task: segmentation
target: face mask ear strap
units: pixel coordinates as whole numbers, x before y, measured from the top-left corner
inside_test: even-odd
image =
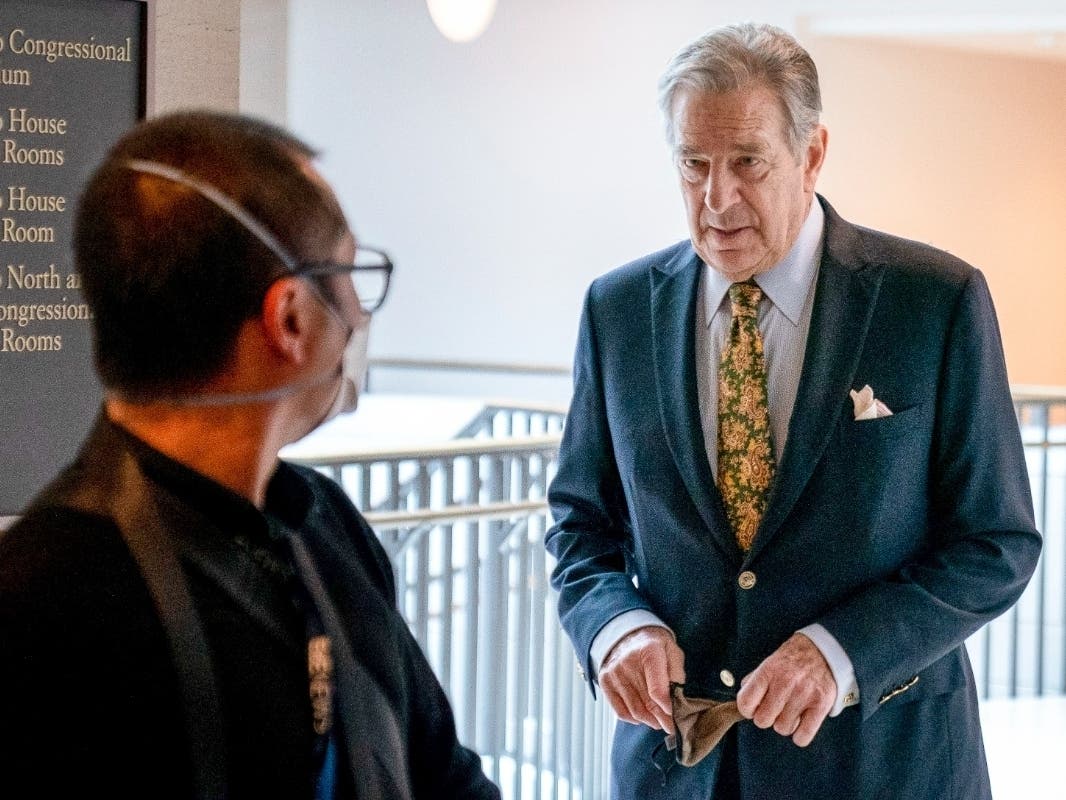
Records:
[[[290,253],[267,228],[230,197],[211,184],[194,177],[175,167],[159,162],[140,159],[130,159],[121,164],[126,168],[135,172],[157,176],[191,189],[213,203],[238,222],[275,255],[293,276],[299,275],[299,265]],[[345,351],[351,350],[338,369],[343,379],[329,416],[354,409],[358,393],[354,384],[360,377],[356,373],[365,370],[366,337],[363,324],[357,328],[344,320],[339,309],[327,298],[315,281],[311,280],[310,285],[330,314],[348,330],[348,344]],[[322,377],[296,386],[285,386],[257,393],[177,396],[166,399],[170,404],[190,406],[220,406],[277,400],[301,389],[309,388],[335,378],[338,373],[332,372]]]
[[[209,183],[200,180],[174,167],[159,162],[139,159],[130,159],[122,165],[134,172],[154,175],[190,188],[216,205],[242,225],[277,257],[291,273],[298,274],[298,264],[289,252],[268,229],[231,198]]]
[[[211,184],[194,177],[175,167],[159,162],[140,159],[133,159],[123,162],[123,166],[135,172],[154,175],[190,188],[220,208],[238,222],[275,255],[294,277],[299,274],[299,264],[290,253],[267,228],[230,197]],[[344,326],[348,324],[315,280],[311,279],[309,283],[319,299],[335,319]]]

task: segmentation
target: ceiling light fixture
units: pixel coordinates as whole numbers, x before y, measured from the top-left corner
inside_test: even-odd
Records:
[[[427,6],[434,23],[443,36],[454,42],[463,43],[472,41],[484,32],[493,17],[497,0],[427,0]]]

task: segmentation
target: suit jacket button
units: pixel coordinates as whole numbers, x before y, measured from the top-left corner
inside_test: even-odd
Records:
[[[750,571],[743,571],[738,578],[738,583],[741,589],[749,590],[755,586],[756,582],[756,576],[754,572]]]
[[[731,688],[735,685],[735,679],[733,675],[729,670],[723,669],[720,673],[720,678],[722,682],[726,687]]]

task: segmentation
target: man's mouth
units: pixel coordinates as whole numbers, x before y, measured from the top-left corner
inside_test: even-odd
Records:
[[[713,226],[708,225],[706,229],[713,239],[722,243],[729,243],[739,238],[746,232],[751,230],[750,226],[742,226],[726,228]]]

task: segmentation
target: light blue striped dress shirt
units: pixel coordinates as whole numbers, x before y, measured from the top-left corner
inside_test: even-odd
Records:
[[[819,203],[815,200],[792,248],[781,262],[754,279],[763,292],[758,311],[758,325],[764,341],[771,435],[776,461],[780,463],[802,371],[805,348],[809,330],[818,265],[820,261],[824,213]],[[718,392],[717,369],[728,338],[732,317],[728,293],[732,280],[704,264],[700,281],[701,303],[697,304],[695,339],[696,375],[701,419],[708,460],[717,481],[717,446]]]

